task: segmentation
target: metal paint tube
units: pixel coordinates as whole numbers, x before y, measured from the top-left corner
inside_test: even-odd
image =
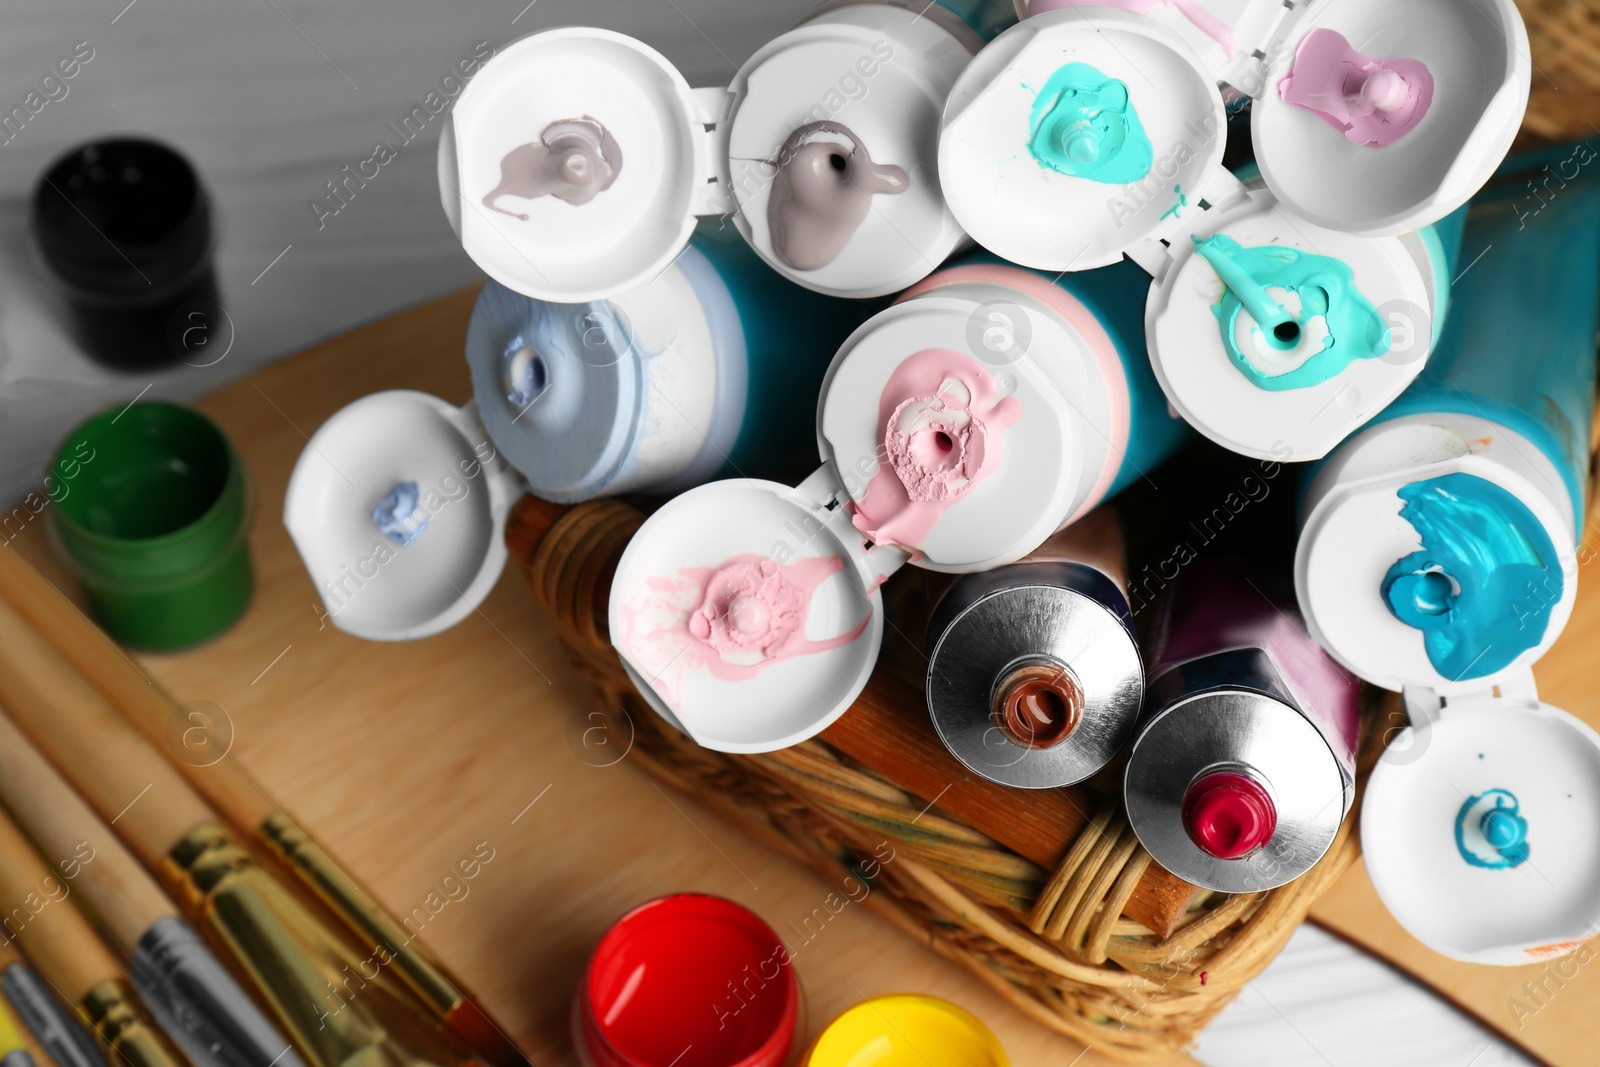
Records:
[[[1105,766],[1122,749],[1134,727],[1143,700],[1144,674],[1127,595],[1121,530],[1114,511],[1103,507],[1056,536],[1019,564],[959,579],[942,598],[928,625],[926,695],[931,718],[947,748],[970,770],[1000,784],[1023,788],[1050,788],[1080,782]]]
[[[34,1038],[59,1067],[104,1067],[105,1062],[94,1039],[75,1017],[69,1014],[40,976],[24,964],[16,963],[6,967],[0,974],[0,989]]]
[[[1269,598],[1241,564],[1208,561],[1195,564],[1167,590],[1156,623],[1146,718],[1129,756],[1124,792],[1130,825],[1156,862],[1186,881],[1221,892],[1254,892],[1286,884],[1308,871],[1329,849],[1352,802],[1359,719],[1357,682],[1307,637],[1291,605]]]

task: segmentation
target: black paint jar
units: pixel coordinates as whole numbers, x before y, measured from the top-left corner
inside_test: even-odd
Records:
[[[183,361],[199,366],[213,362],[231,340],[231,325],[220,307],[212,263],[213,231],[210,201],[192,165],[173,148],[141,138],[117,138],[81,145],[54,161],[41,177],[32,197],[30,221],[34,240],[67,305],[69,330],[88,356],[107,366],[127,370],[153,368]]]

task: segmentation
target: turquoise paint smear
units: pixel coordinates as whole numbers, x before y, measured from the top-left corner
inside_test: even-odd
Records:
[[[1470,797],[1461,806],[1455,823],[1455,840],[1462,859],[1473,866],[1488,869],[1509,869],[1520,865],[1529,858],[1530,850],[1527,840],[1527,822],[1520,814],[1517,798],[1510,791],[1496,788]],[[1486,853],[1468,845],[1486,847]],[[1475,832],[1467,831],[1470,822]]]
[[[1236,240],[1221,234],[1194,239],[1197,251],[1216,270],[1226,289],[1215,309],[1224,346],[1236,368],[1261,389],[1279,391],[1315,386],[1333,378],[1357,359],[1374,359],[1388,352],[1391,342],[1388,326],[1372,304],[1357,290],[1350,267],[1340,260],[1280,246],[1242,247]],[[1241,344],[1239,314],[1246,311],[1254,322],[1249,329],[1249,351]],[[1309,349],[1313,353],[1297,365],[1280,371],[1272,365],[1277,358],[1288,364]],[[1274,290],[1296,298],[1287,306],[1271,295]]]
[[[1422,632],[1429,661],[1440,675],[1454,681],[1493,675],[1542,641],[1550,618],[1545,606],[1561,601],[1564,580],[1550,536],[1528,507],[1501,486],[1471,475],[1455,473],[1406,485],[1397,492],[1404,504],[1399,514],[1415,529],[1423,547],[1393,564],[1382,582],[1382,595],[1398,620]]]
[[[1029,151],[1041,165],[1063,174],[1108,184],[1128,184],[1145,178],[1153,163],[1153,148],[1131,101],[1127,85],[1084,63],[1070,63],[1054,72],[1037,95],[1030,117]]]
[[[1183,193],[1181,185],[1175,185],[1174,190],[1177,199],[1175,204],[1159,217],[1163,220],[1170,217],[1181,217],[1181,210],[1189,205],[1188,197]]]

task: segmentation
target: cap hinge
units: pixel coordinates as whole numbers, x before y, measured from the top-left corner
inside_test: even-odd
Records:
[[[725,87],[689,89],[688,101],[696,154],[696,186],[691,205],[692,214],[699,216],[718,216],[731,214],[735,209],[728,156],[731,124],[735,95]]]
[[[910,553],[900,547],[870,543],[852,522],[851,498],[834,473],[831,464],[824,464],[804,480],[794,491],[811,513],[839,542],[870,588],[876,588],[909,561]]]
[[[1286,74],[1293,54],[1279,55],[1278,50],[1291,33],[1293,26],[1317,0],[1259,0],[1248,7],[1239,27],[1237,51],[1233,59],[1220,72],[1221,83],[1253,99],[1260,99],[1274,82],[1276,77]]]
[[[1467,708],[1536,708],[1540,706],[1536,683],[1530,668],[1526,667],[1497,675],[1489,688],[1443,697],[1433,688],[1422,686],[1406,686],[1402,691],[1404,702],[1413,727],[1420,727],[1425,723],[1431,724],[1449,711]]]
[[[1205,180],[1205,185],[1191,201],[1193,209],[1176,216],[1171,229],[1157,234],[1127,249],[1126,256],[1158,281],[1186,249],[1193,237],[1201,231],[1213,232],[1222,226],[1227,216],[1240,206],[1265,203],[1269,208],[1277,203],[1266,190],[1251,190],[1225,167],[1218,166]]]

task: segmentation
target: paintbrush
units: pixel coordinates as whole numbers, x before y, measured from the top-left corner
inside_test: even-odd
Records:
[[[14,725],[0,713],[0,799],[45,855],[64,858],[55,863],[69,890],[80,893],[88,910],[97,917],[103,930],[130,962],[133,983],[152,1013],[199,1067],[305,1067],[304,1063],[176,910],[175,906],[95,814]]]
[[[69,1012],[37,973],[23,962],[4,938],[0,938],[0,991],[36,1041],[58,1067],[103,1067],[100,1047],[75,1016]]]
[[[318,1067],[348,1067],[353,1064],[442,1064],[460,1058],[435,1035],[417,1032],[410,1003],[395,1003],[381,971],[360,981],[360,1002],[347,1003],[336,993],[338,981],[349,991],[348,967],[360,961],[222,827],[209,807],[139,734],[7,606],[0,605],[0,701],[13,720],[101,816],[111,823],[147,870],[157,873],[175,899],[251,981],[301,1052]]]
[[[35,1067],[35,1063],[21,1030],[7,1009],[0,1005],[0,1067]]]
[[[108,1067],[184,1067],[186,1061],[148,1015],[121,966],[80,913],[67,900],[67,887],[52,873],[8,815],[0,811],[0,904],[7,934],[15,939],[39,976],[67,1003],[76,1009],[97,1038]]]
[[[173,749],[172,734],[176,732],[181,746],[193,737],[195,745],[218,743],[213,724],[182,717],[176,701],[157,684],[146,678],[113,641],[90,622],[59,590],[15,552],[0,552],[0,596],[132,724],[166,754],[172,764],[235,828],[262,843],[343,922],[371,954],[384,950],[392,970],[439,1021],[443,1031],[494,1067],[530,1067],[529,1062],[480,1004],[428,957],[420,944],[357,882],[333,862],[326,850],[301,830],[236,763],[194,750],[192,761]]]

